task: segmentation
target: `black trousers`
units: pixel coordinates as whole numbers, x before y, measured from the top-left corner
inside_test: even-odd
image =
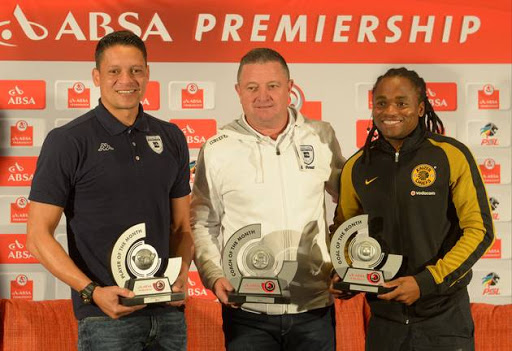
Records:
[[[222,314],[226,351],[280,351],[284,350],[297,351],[335,351],[335,317],[334,306],[318,309],[296,314],[274,315],[258,314],[223,306]]]
[[[371,351],[384,351],[388,350],[399,351],[406,351],[410,350],[421,351],[433,350],[440,351],[474,351],[474,326],[470,309],[469,298],[467,293],[454,300],[455,304],[443,312],[439,314],[419,322],[415,322],[408,324],[404,324],[388,320],[381,317],[372,316],[370,319],[366,337],[366,350]]]

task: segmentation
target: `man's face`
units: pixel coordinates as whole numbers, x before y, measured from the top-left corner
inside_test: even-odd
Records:
[[[425,107],[423,100],[420,104],[417,90],[410,81],[409,79],[402,77],[388,77],[382,79],[377,86],[373,95],[374,100],[372,113],[374,123],[386,140],[398,150],[401,146],[404,140],[416,127],[419,121],[419,117],[423,115]]]
[[[102,55],[99,68],[93,68],[93,78],[95,86],[100,86],[101,100],[105,107],[115,116],[120,113],[126,115],[126,113],[138,113],[138,105],[144,95],[147,83],[149,79],[149,68],[144,60],[142,52],[134,46],[115,45],[106,49]]]
[[[238,83],[235,87],[238,94],[245,115],[248,121],[252,125],[270,125],[286,121],[287,117],[287,108],[291,89],[293,85],[293,81],[288,78],[283,67],[278,62],[270,61],[271,62],[248,64],[244,65],[241,72]]]

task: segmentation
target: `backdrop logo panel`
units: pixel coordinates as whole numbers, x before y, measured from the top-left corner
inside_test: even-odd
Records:
[[[45,81],[39,80],[0,80],[0,109],[8,110],[15,109],[44,109],[46,106],[46,85]]]
[[[55,107],[57,110],[80,109],[88,110],[92,107],[96,105],[99,98],[99,88],[95,87],[93,81],[87,80],[82,81],[64,80],[57,80],[55,83]]]
[[[0,234],[0,264],[17,264],[34,263],[38,263],[35,257],[27,250],[26,245],[26,234]]]
[[[177,81],[175,82],[170,82],[169,87],[169,94],[170,108],[173,110],[188,110],[192,109],[197,110],[207,110],[215,108],[215,82],[202,82],[198,81],[194,82],[189,82]]]
[[[147,85],[145,94],[141,102],[141,103],[145,111],[160,110],[160,83],[157,81],[149,81]]]
[[[36,167],[37,157],[4,157],[0,156],[0,186],[30,186],[34,173]]]
[[[207,139],[213,136],[217,133],[217,124],[216,120],[212,119],[173,119],[169,121],[174,123],[181,129],[185,136],[188,144],[189,148],[199,148],[205,143]]]

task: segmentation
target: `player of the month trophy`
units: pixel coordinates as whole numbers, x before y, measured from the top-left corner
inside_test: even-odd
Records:
[[[290,295],[288,287],[295,275],[298,265],[296,261],[282,259],[283,253],[275,249],[280,245],[271,245],[273,238],[282,240],[278,232],[271,233],[261,240],[261,224],[253,224],[244,227],[235,232],[225,245],[222,257],[222,264],[225,275],[236,290],[228,294],[228,301],[236,303],[252,303],[285,304],[290,303]]]
[[[368,215],[359,215],[348,220],[338,227],[331,239],[330,253],[334,269],[341,279],[341,280],[333,285],[334,289],[381,294],[391,291],[393,288],[386,288],[382,286],[383,282],[390,280],[396,275],[402,264],[402,256],[383,252],[381,246],[377,240],[369,235]]]
[[[111,256],[111,268],[113,276],[118,286],[132,290],[136,297],[130,298],[121,297],[119,302],[123,305],[128,306],[183,300],[185,297],[185,293],[180,293],[172,292],[172,285],[176,280],[179,274],[181,266],[181,257],[169,258],[166,269],[162,276],[155,276],[162,264],[162,260],[154,247],[144,242],[146,235],[146,228],[145,223],[140,223],[131,227],[120,235],[113,248]]]

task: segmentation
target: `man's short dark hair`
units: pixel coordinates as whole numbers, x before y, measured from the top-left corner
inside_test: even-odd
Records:
[[[278,62],[283,68],[288,79],[290,78],[289,69],[287,64],[284,58],[276,51],[272,49],[268,48],[255,48],[250,51],[243,56],[240,62],[237,75],[237,81],[239,81],[242,69],[244,65],[249,64],[261,63],[272,62]]]
[[[100,62],[102,58],[104,51],[110,47],[117,45],[132,46],[137,48],[142,52],[145,63],[147,63],[147,53],[145,45],[143,41],[136,35],[130,31],[122,30],[124,31],[116,31],[106,35],[99,41],[96,47],[95,54],[96,68],[100,68]]]

